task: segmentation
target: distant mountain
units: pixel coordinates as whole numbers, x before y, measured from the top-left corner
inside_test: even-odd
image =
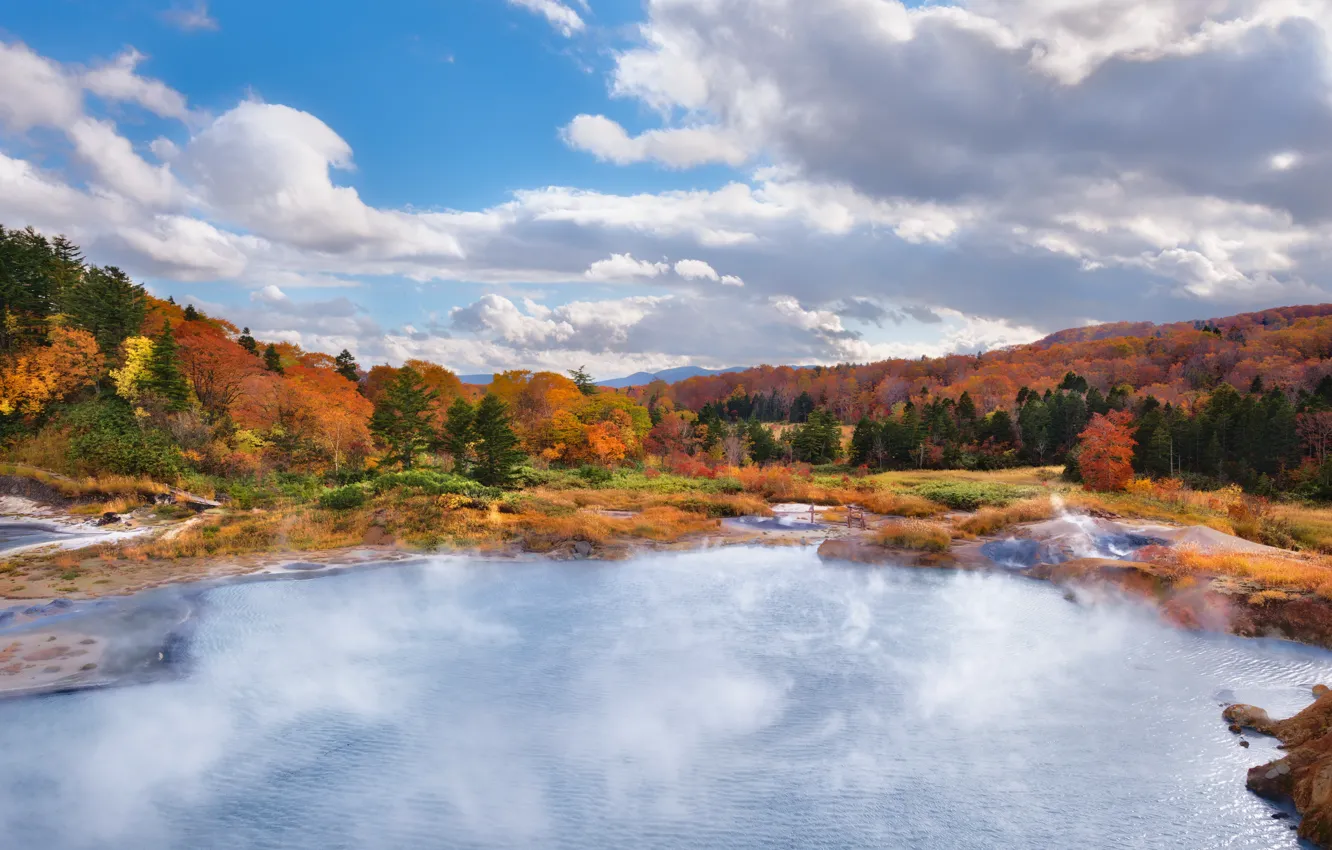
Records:
[[[662,380],[668,383],[675,383],[695,376],[714,375],[742,371],[749,367],[734,367],[723,369],[708,369],[692,366],[684,366],[664,370],[654,373],[640,372],[624,377],[596,382],[601,386],[616,388],[624,388],[645,385],[655,380]]]
[[[597,382],[598,385],[612,388],[622,388],[646,385],[658,379],[673,383],[695,376],[720,374],[741,371],[750,367],[735,367],[714,370],[691,366],[670,368],[656,373],[638,372],[631,375]],[[493,374],[472,374],[458,376],[464,384],[488,385],[492,382]]]

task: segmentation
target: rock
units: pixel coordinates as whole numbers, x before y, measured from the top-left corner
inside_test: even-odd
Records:
[[[1235,727],[1250,728],[1263,734],[1272,734],[1273,722],[1265,710],[1257,707],[1245,704],[1234,704],[1226,708],[1223,712],[1223,718],[1231,723],[1231,731],[1235,731]]]
[[[106,512],[94,523],[98,526],[105,526],[119,522],[119,516],[113,512]]]
[[[1250,748],[1250,743],[1246,740],[1241,739],[1239,742],[1239,746],[1246,748]]]
[[[1289,813],[1283,812],[1276,812],[1271,815],[1271,818],[1278,820],[1287,819],[1290,817]]]
[[[1239,734],[1243,731],[1243,727],[1237,723],[1233,723],[1228,726],[1228,731],[1235,734]]]
[[[1321,684],[1315,684],[1312,688],[1312,694],[1315,699],[1317,699],[1332,690],[1328,686]]]
[[[590,557],[593,552],[593,547],[590,542],[582,540],[578,540],[573,542],[573,553],[575,558],[580,559],[585,559]]]
[[[1292,803],[1302,818],[1297,830],[1300,837],[1321,847],[1332,847],[1332,691],[1324,689],[1315,702],[1290,718],[1273,722],[1263,709],[1245,705],[1231,705],[1224,712],[1226,719],[1275,736],[1287,752],[1282,758],[1250,769],[1246,784],[1250,791],[1266,799]]]

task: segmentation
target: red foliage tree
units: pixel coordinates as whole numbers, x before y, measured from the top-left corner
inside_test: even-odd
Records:
[[[1106,415],[1096,414],[1080,436],[1081,441],[1078,462],[1084,483],[1089,489],[1099,491],[1122,491],[1133,477],[1131,462],[1136,441],[1129,426],[1133,417],[1125,411],[1116,411]]]

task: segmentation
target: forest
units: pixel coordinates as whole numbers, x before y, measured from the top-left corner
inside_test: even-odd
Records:
[[[306,480],[330,504],[357,501],[361,483],[388,472],[443,474],[493,490],[521,488],[568,469],[593,482],[621,468],[711,479],[747,467],[841,467],[850,473],[919,469],[987,470],[1064,464],[1067,476],[1098,489],[1120,489],[1135,477],[1179,481],[1200,490],[1235,484],[1254,494],[1332,499],[1332,305],[1279,308],[1238,316],[1167,325],[1111,324],[1060,332],[1033,344],[969,355],[797,369],[768,366],[616,391],[597,386],[587,372],[500,371],[486,387],[464,384],[446,366],[423,361],[365,366],[349,352],[308,352],[288,342],[260,340],[222,317],[153,297],[118,268],[92,264],[68,239],[0,226],[0,436],[6,461],[75,476],[138,476],[228,496],[277,480]]]

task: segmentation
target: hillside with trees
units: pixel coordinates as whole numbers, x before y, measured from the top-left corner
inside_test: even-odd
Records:
[[[288,342],[263,340],[217,316],[151,296],[118,268],[89,263],[73,243],[27,230],[0,230],[0,434],[8,460],[72,475],[115,474],[188,484],[226,495],[274,475],[313,476],[331,487],[354,482],[375,470],[430,468],[503,489],[539,480],[551,468],[602,472],[630,466],[699,477],[748,466],[842,464],[850,470],[970,469],[1067,464],[1067,475],[1115,490],[1133,476],[1187,481],[1200,489],[1234,483],[1259,494],[1291,493],[1312,498],[1332,498],[1332,305],[1279,308],[1226,318],[1166,325],[1129,323],[1065,330],[1033,344],[970,355],[798,369],[768,366],[622,390],[600,387],[580,368],[569,373],[502,371],[483,391],[440,364],[420,361],[363,368],[350,352],[308,352]]]

